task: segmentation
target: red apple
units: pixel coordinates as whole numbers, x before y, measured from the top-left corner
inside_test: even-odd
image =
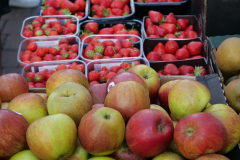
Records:
[[[202,113],[197,113],[191,114],[185,117],[178,122],[175,128],[174,133],[174,139],[177,146],[177,147],[184,157],[185,157],[189,159],[195,159],[201,155],[215,153],[221,150],[224,146],[226,144],[228,135],[227,136],[227,131],[223,124],[216,118],[210,114],[208,113],[204,113],[200,112]]]
[[[180,80],[172,80],[174,81],[170,81],[166,83],[161,86],[158,92],[158,96],[160,101],[161,106],[170,114],[170,111],[168,103],[168,96],[170,89]]]
[[[0,76],[0,93],[1,101],[4,102],[9,102],[14,98],[21,94],[26,93],[28,92],[29,88],[28,84],[25,78],[19,74],[15,73],[11,73],[7,74]]]
[[[139,83],[142,84],[145,89],[148,90],[148,87],[144,80],[138,75],[132,72],[124,71],[126,72],[122,72],[118,73],[109,79],[107,85],[107,92],[109,92],[111,88],[115,86],[117,84],[121,82],[128,81],[134,81]]]
[[[150,67],[146,65],[136,65],[138,66],[134,66],[127,71],[135,73],[141,77],[146,83],[148,87],[149,91],[149,95],[151,100],[154,99],[157,94],[160,87],[160,83],[158,75],[156,71]]]
[[[160,154],[153,158],[152,160],[183,160],[185,159],[180,156],[172,152],[164,152]]]
[[[2,107],[2,102],[0,97],[0,110]]]
[[[107,84],[105,83],[101,84],[93,84],[89,86],[89,91],[91,95],[93,100],[93,104],[104,103],[105,98],[107,94],[107,91],[106,90]]]
[[[55,88],[56,88],[61,84],[65,82],[73,82],[78,83],[82,85],[88,90],[89,90],[89,86],[87,78],[85,76],[82,72],[72,69],[62,69],[64,70],[59,70],[53,73],[47,81],[46,84],[46,92],[48,95],[49,96]]]
[[[118,149],[123,142],[124,138],[125,130],[125,125],[124,120],[121,114],[116,110],[106,107],[101,107],[92,110],[87,113],[82,119],[79,125],[78,130],[78,135],[80,143],[87,152],[91,154],[99,156],[108,155],[112,153]]]
[[[174,132],[173,124],[169,116],[168,116],[162,111],[155,109],[145,109],[140,111],[139,111],[131,117],[127,124],[126,129],[126,139],[129,147],[132,152],[140,156],[145,157],[152,157],[157,155],[164,151],[169,145],[171,143],[173,136],[173,130]]]
[[[107,95],[105,99],[104,105],[105,107],[109,107],[117,110],[121,113],[125,121],[128,121],[131,117],[133,115],[140,110],[150,108],[150,101],[148,92],[140,83],[133,81],[128,81],[124,82],[121,82],[114,86]]]
[[[199,157],[196,159],[194,160],[230,160],[230,159],[222,155],[218,154],[206,154],[208,155],[203,155]]]
[[[20,151],[24,148],[24,146],[26,143],[26,132],[29,125],[27,121],[21,114],[11,110],[4,109],[0,109],[0,129],[1,127],[0,134],[0,157],[4,157],[11,156],[16,153]]]
[[[92,109],[103,107],[104,107],[104,104],[94,104],[92,107]]]

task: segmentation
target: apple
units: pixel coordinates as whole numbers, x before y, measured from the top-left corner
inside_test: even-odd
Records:
[[[174,132],[174,139],[177,146],[177,147],[183,156],[189,159],[195,159],[200,156],[206,154],[210,154],[218,152],[225,146],[228,137],[226,128],[224,126],[221,121],[220,121],[209,113],[205,113],[201,112],[202,113],[194,113],[187,116],[180,120],[176,125]]]
[[[168,103],[168,97],[170,89],[178,82],[180,81],[178,80],[172,80],[174,81],[170,81],[166,83],[161,86],[160,87],[159,92],[158,90],[158,95],[160,102],[161,106],[170,114],[170,111]]]
[[[27,130],[26,136],[27,138],[27,143],[30,149],[35,155],[41,159],[57,159],[62,160],[70,156],[74,152],[76,144],[77,138],[77,128],[75,123],[74,122],[68,115],[60,113],[61,114],[50,115],[37,120],[31,124]]]
[[[88,152],[79,144],[77,144],[76,148],[73,154],[65,159],[63,160],[88,160]]]
[[[62,69],[64,70],[59,70],[53,73],[49,78],[46,83],[46,92],[48,95],[49,96],[53,90],[59,86],[61,84],[65,82],[73,82],[78,83],[82,85],[87,89],[89,90],[89,86],[88,81],[84,74],[83,73],[73,69]]]
[[[116,160],[114,159],[113,158],[104,156],[105,157],[94,157],[87,160]]]
[[[35,93],[39,95],[43,98],[45,104],[47,104],[48,96],[46,93]]]
[[[0,93],[1,101],[4,102],[9,102],[16,97],[21,94],[26,93],[28,92],[29,88],[28,84],[25,78],[19,74],[15,73],[11,73],[7,74],[0,76]]]
[[[94,104],[92,107],[92,109],[103,107],[104,107],[104,104]]]
[[[105,107],[109,107],[117,110],[121,113],[125,121],[127,122],[131,117],[133,115],[140,110],[145,109],[149,109],[150,107],[150,103],[149,94],[147,90],[140,84],[138,82],[132,81],[127,81],[125,82],[121,82],[117,84],[110,91],[107,95],[105,99],[104,105]]]
[[[13,155],[10,159],[11,160],[42,160],[39,158],[35,155],[34,154],[31,150],[23,150]]]
[[[97,156],[101,156],[108,155],[112,153],[118,149],[122,143],[124,139],[125,129],[125,124],[124,120],[122,116],[118,111],[111,108],[105,107],[101,107],[92,110],[87,113],[82,119],[79,125],[78,130],[78,135],[80,143],[87,152],[93,155]]]
[[[145,157],[152,157],[157,155],[164,151],[169,145],[171,142],[173,137],[173,133],[174,129],[173,124],[169,116],[168,116],[162,111],[155,109],[145,109],[140,111],[139,111],[132,116],[128,122],[126,128],[126,140],[129,147],[132,152],[140,156]]]
[[[8,109],[9,102],[6,102],[2,103],[2,105],[1,109]]]
[[[29,125],[27,121],[21,114],[14,111],[9,110],[5,109],[0,109],[0,129],[1,127],[0,134],[0,157],[4,157],[11,156],[16,153],[20,151],[24,148],[24,146],[26,143],[26,132]]]
[[[130,81],[134,81],[140,83],[148,92],[148,87],[144,80],[138,75],[132,72],[126,71],[124,72],[122,72],[118,73],[109,79],[107,83],[107,92],[109,92],[111,88],[115,86],[117,84],[121,82]]]
[[[119,149],[110,155],[109,156],[117,160],[147,160],[147,158],[143,157],[141,157],[135,154],[131,151],[127,145],[122,144]]]
[[[164,112],[164,114],[165,112],[167,116],[168,115],[169,117],[169,115],[165,109],[160,106],[155,104],[151,104],[150,107],[150,109],[157,109]]]
[[[135,66],[129,69],[128,71],[131,72],[135,73],[141,77],[146,83],[148,87],[149,91],[149,95],[151,100],[154,99],[157,94],[160,87],[160,81],[158,75],[156,71],[150,67],[149,66],[140,64],[140,65]]]
[[[175,118],[171,112],[170,117],[172,120],[173,121],[177,121],[178,122],[179,121],[176,117]]]
[[[172,152],[164,152],[160,154],[153,158],[152,160],[185,160],[183,158],[176,154]]]
[[[170,110],[174,117],[175,117],[179,120],[190,114],[200,112],[203,110],[210,100],[211,96],[210,92],[207,87],[202,84],[202,83],[192,80],[184,79],[186,80],[181,80],[174,85],[169,92],[168,98],[169,106]]]
[[[216,104],[214,105],[213,105],[204,110],[204,112],[209,113],[215,117],[222,122],[226,129],[228,134],[228,139],[226,144],[223,149],[218,153],[223,154],[230,152],[238,143],[240,139],[240,119],[237,113],[230,107],[226,105],[222,104]]]
[[[28,122],[30,124],[39,119],[43,117],[48,115],[47,109],[42,97],[37,94],[33,93],[25,93],[16,97],[9,103],[8,108],[8,109],[13,110],[22,114],[23,116]]]
[[[91,110],[93,104],[92,99],[92,98],[89,92],[85,87],[78,83],[70,82],[67,82],[60,84],[49,96],[47,103],[47,108],[49,115],[58,114],[58,113],[62,113],[66,114],[72,118],[76,124],[76,126],[78,126],[82,117],[89,111]]]
[[[230,159],[222,155],[218,154],[209,154],[201,156],[194,160],[230,160]]]
[[[101,84],[93,84],[89,86],[89,91],[93,99],[93,104],[104,103],[105,98],[107,94],[106,88],[107,86],[107,84],[105,83]]]
[[[236,79],[236,80],[231,81],[226,87],[224,91],[225,91],[226,98],[227,98],[228,105],[231,107],[238,113],[240,112],[240,86],[239,88],[240,84],[240,79]]]

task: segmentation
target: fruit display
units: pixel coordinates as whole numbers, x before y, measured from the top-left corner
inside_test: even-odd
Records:
[[[82,42],[85,37],[86,37],[93,34],[118,34],[128,34],[135,35],[141,37],[142,27],[142,22],[137,20],[126,20],[122,21],[118,21],[104,22],[86,21],[80,24],[80,31],[81,29],[80,38]],[[133,40],[133,42],[137,42],[139,40],[135,37],[131,37],[129,38]],[[87,42],[86,40],[85,43],[89,43],[90,42],[90,38]]]
[[[83,39],[83,43],[82,50],[80,56],[84,61],[89,62],[92,60],[101,59],[109,59],[120,58],[137,57],[141,57],[142,53],[142,43],[139,37],[133,35],[131,36],[136,38],[140,41],[136,43],[135,43],[129,38],[125,36],[121,35],[115,35],[114,38],[106,36],[90,36],[86,37]],[[84,44],[87,39],[87,42],[89,38],[90,39],[90,43],[88,44]]]
[[[178,2],[182,2],[186,0],[136,0],[136,3],[164,3],[169,2],[167,3],[171,2],[170,3]]]
[[[73,0],[75,1],[69,0],[43,0],[42,3],[43,6],[41,8],[42,14],[43,16],[52,15],[72,15],[76,16],[79,20],[85,19],[88,13],[88,4],[85,4],[89,2],[84,0]]]
[[[36,37],[47,36],[70,35],[77,35],[78,31],[78,23],[76,24],[72,21],[76,21],[77,19],[77,17],[73,16],[34,16],[32,17],[26,18],[23,23],[22,29],[21,32],[21,36],[24,38]]]
[[[143,21],[145,29],[144,32],[145,38],[160,38],[187,39],[192,39],[196,38],[201,37],[201,36],[197,28],[197,24],[193,24],[195,23],[193,22],[190,23],[190,21],[187,17],[175,16],[174,13],[170,13],[166,16],[157,11],[152,10],[148,12],[149,17],[144,17]]]
[[[91,8],[91,14],[89,17],[92,19],[97,19],[108,18],[129,17],[129,15],[133,15],[131,14],[135,12],[134,4],[133,6],[133,0],[95,0],[90,0],[91,4],[90,6]]]
[[[80,40],[78,37],[72,36],[64,36],[60,38],[53,37],[45,39],[46,38],[32,38],[26,39],[21,42],[19,51],[18,56],[18,61],[21,65],[23,67],[27,64],[35,62],[57,61],[76,59],[79,57],[80,47]]]

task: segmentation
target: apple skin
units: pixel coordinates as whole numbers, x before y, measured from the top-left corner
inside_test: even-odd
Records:
[[[176,154],[172,152],[164,152],[160,154],[153,158],[152,160],[185,160],[183,158]]]
[[[119,149],[110,155],[108,156],[111,157],[117,160],[147,160],[147,158],[143,157],[141,157],[133,153],[129,148],[129,147],[123,144],[118,148]]]
[[[107,95],[105,99],[104,105],[105,107],[109,107],[117,110],[121,113],[123,117],[126,122],[137,112],[140,110],[145,109],[149,109],[150,107],[150,102],[149,95],[147,91],[142,85],[137,82],[133,81],[127,81],[125,82],[121,82],[114,86]]]
[[[161,86],[158,92],[158,96],[160,101],[161,106],[170,114],[170,111],[168,101],[168,97],[170,89],[178,82],[180,81],[178,80],[172,80],[174,81],[170,81],[166,83]]]
[[[2,105],[1,109],[8,109],[9,102],[6,102],[2,103]]]
[[[93,104],[105,103],[104,102],[105,98],[107,94],[107,89],[106,91],[107,85],[108,84],[104,83],[102,84],[93,84],[89,86],[89,91],[91,95],[93,100]]]
[[[174,133],[174,139],[177,146],[177,147],[184,157],[188,158],[189,159],[195,159],[200,156],[206,154],[210,154],[218,152],[223,148],[227,141],[228,135],[227,136],[227,131],[222,122],[210,114],[201,112],[202,113],[197,113],[191,114],[185,117],[178,122],[175,128]]]
[[[48,115],[47,109],[43,99],[40,95],[33,93],[25,93],[15,97],[10,103],[9,102],[8,109],[13,110],[17,112],[22,114],[23,116],[28,122],[30,124],[39,119],[43,117]]]
[[[240,139],[240,119],[237,113],[230,107],[226,105],[222,104],[214,104],[216,105],[212,105],[203,111],[212,115],[222,122],[226,129],[228,134],[228,139],[226,144],[223,149],[218,153],[223,154],[230,152],[238,143]]]
[[[54,159],[63,160],[68,157],[74,152],[76,144],[77,138],[77,128],[75,123],[74,122],[68,115],[59,113],[61,114],[50,115],[37,120],[31,124],[27,130],[27,143],[30,149],[35,155],[41,159]]]
[[[11,160],[42,160],[39,158],[35,155],[34,154],[31,150],[23,150],[13,155],[10,159]]]
[[[238,114],[240,111],[240,79],[237,79],[232,81],[226,86],[225,91],[225,93],[227,100],[229,106],[232,107]]]
[[[164,112],[164,114],[165,112],[167,116],[168,115],[169,117],[169,115],[165,109],[160,106],[155,104],[151,104],[150,107],[150,109],[157,109]]]
[[[61,84],[65,82],[73,82],[78,83],[82,85],[88,90],[89,90],[89,86],[88,81],[84,74],[83,73],[73,69],[62,69],[64,70],[59,70],[53,73],[49,78],[46,83],[46,92],[48,95],[49,96],[53,90],[59,86]]]
[[[5,128],[0,130],[0,142],[1,140],[0,147],[0,157],[6,157],[11,156],[16,153],[22,150],[24,147],[26,143],[26,132],[29,125],[27,121],[21,114],[11,110],[5,109],[0,109],[0,128]]]
[[[46,93],[35,93],[39,95],[43,98],[45,104],[47,104],[48,96]]]
[[[103,107],[104,107],[104,104],[94,104],[92,107],[92,109]]]
[[[124,120],[122,116],[118,111],[111,108],[105,107],[101,107],[92,110],[87,113],[82,119],[79,125],[78,130],[78,135],[80,143],[87,152],[93,155],[98,156],[103,156],[108,155],[112,153],[118,149],[122,143],[124,139],[125,129],[125,124]]]
[[[19,74],[15,73],[11,73],[7,74],[0,76],[0,93],[1,101],[4,102],[9,102],[16,97],[21,94],[26,93],[28,92],[29,88],[28,84],[25,78]]]
[[[175,117],[179,120],[190,114],[200,112],[203,110],[210,100],[211,99],[211,95],[207,87],[202,84],[199,82],[193,80],[189,80],[185,79],[187,80],[181,80],[174,85],[169,92],[168,100],[169,102],[169,106],[170,110],[174,117]]]
[[[2,102],[0,97],[0,110],[2,107]]]
[[[66,114],[72,118],[76,124],[76,126],[78,126],[82,117],[89,111],[91,110],[93,104],[92,99],[92,98],[89,92],[85,87],[80,84],[72,82],[67,82],[60,84],[50,95],[47,102],[47,108],[49,115],[53,115],[55,114],[62,113]]]
[[[168,116],[163,112],[156,109],[145,109],[140,111],[139,111],[131,117],[127,124],[126,129],[126,140],[129,147],[132,152],[140,156],[145,157],[152,157],[157,155],[164,151],[169,145],[171,142],[173,137],[173,133],[174,129],[173,124],[169,116]]]
[[[114,84],[115,85],[121,82],[130,81],[134,81],[140,83],[149,93],[148,88],[148,87],[144,80],[138,75],[132,72],[126,71],[124,72],[122,72],[118,73],[109,79],[107,83],[107,92],[111,91],[110,90],[110,88],[109,84],[113,82]]]
[[[88,152],[79,144],[77,144],[76,148],[73,154],[69,157],[68,157],[65,159],[63,160],[88,160]]]
[[[135,66],[129,69],[129,70],[127,71],[132,72],[140,76],[146,83],[148,87],[149,91],[149,96],[151,100],[154,99],[157,94],[160,87],[160,81],[158,75],[156,71],[150,67],[149,66],[140,64],[140,65]]]
[[[106,157],[94,157],[87,160],[116,160],[110,157],[108,157],[104,156]]]
[[[230,160],[230,159],[220,154],[209,154],[201,156],[194,160]]]

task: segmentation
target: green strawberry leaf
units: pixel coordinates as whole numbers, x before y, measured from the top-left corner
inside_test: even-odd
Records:
[[[181,26],[180,28],[179,24],[176,24],[177,28],[180,30],[181,30]]]
[[[111,13],[107,10],[108,9],[103,8],[103,16],[106,17]]]

